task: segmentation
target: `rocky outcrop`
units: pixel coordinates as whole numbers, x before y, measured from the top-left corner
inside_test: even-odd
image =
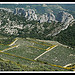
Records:
[[[37,20],[37,21],[41,23],[43,22],[47,22],[48,21],[48,17],[47,14],[42,14],[44,15],[40,15]]]
[[[72,15],[66,12],[62,11],[60,12],[59,12],[56,18],[58,21],[62,23],[62,29],[60,30],[64,30],[67,29],[70,24],[74,21],[74,19]]]
[[[13,11],[14,15],[25,15],[25,11],[24,8],[15,8],[14,13]]]
[[[66,12],[62,11],[60,11],[57,16],[56,19],[57,20],[62,23],[69,22],[73,19],[73,16],[70,14]]]
[[[63,11],[59,12],[56,18],[56,20],[59,20],[57,21],[63,23],[63,26],[69,25],[70,23],[74,21],[74,19],[72,15],[66,12]]]
[[[24,13],[26,13],[25,18],[26,16],[27,20],[37,20],[37,15],[36,15],[34,10],[33,9],[29,9]]]
[[[63,30],[67,29],[70,24],[72,24],[73,21],[75,21],[72,15],[66,12],[62,11],[60,11],[57,16],[56,19],[59,23],[60,21],[60,26],[56,27],[51,33],[47,35],[47,37],[50,36],[54,36],[58,34]]]
[[[41,15],[38,20],[40,23],[45,22],[49,22],[49,23],[53,21],[55,21],[56,23],[55,16],[53,13],[44,13],[46,14]]]
[[[53,13],[48,13],[48,15],[46,15],[50,18],[48,18],[48,22],[53,21],[57,22],[56,21],[55,16]]]
[[[16,8],[14,12],[14,14],[7,12],[3,12],[5,11],[0,10],[0,29],[1,33],[6,34],[13,35],[17,35],[17,36],[21,35],[21,36],[25,35],[29,36],[32,35],[37,37],[42,36],[45,38],[46,37],[54,36],[58,34],[63,30],[67,29],[70,24],[71,26],[71,24],[74,20],[73,16],[70,14],[66,12],[62,11],[58,13],[57,17],[56,18],[54,14],[50,12],[51,13],[47,13],[40,15],[41,14],[36,14],[36,13],[33,9],[29,9],[25,10],[24,8]],[[14,15],[21,15],[25,17],[27,19],[22,18],[24,19],[22,20],[21,16],[18,16],[18,17]],[[34,20],[36,21],[31,21]],[[47,23],[44,23],[45,22]]]
[[[24,8],[17,8],[14,10],[14,14],[17,15],[22,15],[26,18],[28,18],[26,19],[31,21],[32,20],[37,20],[37,15],[36,15],[34,10],[32,9],[25,10]]]
[[[16,14],[19,15],[24,15],[26,19],[27,17],[27,20],[31,20],[29,21],[34,20],[35,20],[41,23],[43,22],[47,22],[56,21],[55,19],[55,15],[52,13],[46,13],[42,15],[37,16],[37,15],[33,9],[29,9],[25,10],[24,8],[16,8],[14,11],[15,16]]]

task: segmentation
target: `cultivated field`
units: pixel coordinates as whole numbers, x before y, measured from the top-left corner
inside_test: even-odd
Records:
[[[49,52],[45,54],[41,57],[40,56],[39,60],[46,61],[53,64],[64,66],[71,63],[75,63],[75,50],[74,50],[67,48],[64,47],[59,45],[60,46],[58,46]]]
[[[70,49],[65,46],[64,46],[57,42],[48,41],[36,39],[29,38],[23,39],[25,38],[16,38],[13,42],[6,46],[7,45],[0,45],[1,50],[0,53],[0,57],[4,59],[13,61],[20,64],[31,66],[31,67],[43,65],[45,68],[48,68],[52,66],[46,63],[48,63],[57,65],[64,66],[68,64],[73,63],[75,62],[75,52],[74,52],[75,50],[74,50],[70,48]],[[56,65],[55,67],[57,68]],[[53,66],[52,68],[54,68]]]

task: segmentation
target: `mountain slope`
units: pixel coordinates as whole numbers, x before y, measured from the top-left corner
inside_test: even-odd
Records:
[[[68,28],[57,35],[52,38],[54,40],[56,40],[63,44],[65,44],[75,48],[75,22],[73,25],[68,27]]]
[[[15,6],[17,7],[20,7],[20,8],[17,8],[13,10],[15,13],[8,11],[8,9],[5,8],[0,8],[0,34],[5,35],[5,36],[24,37],[26,38],[26,37],[31,37],[31,38],[39,38],[39,39],[50,39],[52,36],[55,40],[58,40],[59,42],[64,42],[65,45],[65,42],[64,42],[65,40],[70,39],[69,42],[68,41],[66,42],[67,43],[67,46],[69,44],[69,46],[74,46],[74,42],[73,41],[74,40],[74,32],[75,32],[74,30],[74,25],[72,26],[72,24],[74,24],[74,18],[73,15],[71,15],[70,13],[67,12],[65,12],[65,9],[62,8],[61,5],[25,5],[26,6],[26,9],[25,8],[21,8],[22,5],[20,6],[20,5],[16,5],[11,8],[13,9],[13,7],[15,8]],[[37,11],[39,9],[37,8],[39,6],[40,9],[41,9],[41,12],[44,9],[45,10],[45,9],[49,9],[52,10],[52,11],[49,11],[50,13],[47,12],[47,13],[44,13],[41,15],[39,13],[36,13]],[[54,12],[56,13],[55,11],[58,11],[59,13],[55,17]],[[54,12],[52,12],[53,11],[53,8],[55,10]],[[63,11],[59,12],[60,10],[63,10]],[[64,41],[63,41],[63,37],[66,37],[64,38]],[[9,5],[6,6],[9,7]],[[67,29],[69,27],[70,29]],[[63,33],[63,30],[65,30]],[[23,5],[23,7],[25,6]],[[56,9],[55,7],[57,7]],[[70,26],[72,26],[71,28]],[[58,33],[59,35],[57,35]],[[70,36],[72,36],[71,38]],[[32,6],[30,7],[30,6]],[[34,8],[36,8],[34,9]],[[65,31],[67,31],[65,32]],[[64,34],[64,33],[66,33]],[[61,37],[61,36],[63,36]],[[62,39],[62,41],[61,40]],[[4,5],[5,6],[5,5]],[[12,6],[12,5],[11,5]],[[31,9],[30,8],[31,8]],[[33,9],[32,9],[33,8]],[[36,9],[36,10],[35,10]],[[39,15],[38,15],[39,14]],[[66,29],[66,30],[65,30]],[[70,30],[71,30],[71,31]],[[62,32],[61,31],[62,31]],[[60,32],[61,32],[61,33]],[[60,33],[60,34],[59,33]],[[65,35],[66,34],[66,35]],[[56,35],[57,35],[57,36]],[[54,36],[54,37],[53,37]],[[69,36],[69,37],[68,37]],[[70,42],[70,43],[69,43]]]
[[[45,14],[38,16],[40,17],[38,22],[37,18],[35,21],[34,17],[35,19],[34,15],[37,15],[33,9],[30,9],[25,12],[24,9],[19,8],[21,9],[16,9],[16,15],[15,15],[11,12],[5,11],[5,9],[0,9],[1,12],[0,13],[1,17],[0,15],[0,33],[6,35],[7,37],[7,35],[11,36],[9,35],[17,36],[26,37],[30,37],[44,39],[48,37],[57,35],[59,33],[63,30],[67,29],[69,25],[73,23],[74,19],[72,15],[66,12],[62,12],[64,13],[60,12],[61,13],[63,14],[58,17],[62,20],[60,22],[57,18],[57,22],[53,14],[49,13],[51,14]],[[26,12],[26,15],[22,15],[20,14],[25,14]],[[27,16],[26,18],[24,17]],[[42,37],[39,37],[40,36]]]

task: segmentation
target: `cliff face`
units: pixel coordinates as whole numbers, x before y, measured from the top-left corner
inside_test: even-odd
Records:
[[[55,16],[52,12],[43,14],[38,16],[34,10],[33,9],[29,9],[25,10],[24,8],[17,8],[14,10],[14,14],[17,15],[22,15],[26,18],[28,19],[26,20],[31,20],[29,21],[35,20],[41,23],[44,22],[51,22],[52,21],[64,23],[63,25],[64,27],[67,23],[68,24],[74,19],[72,15],[66,12],[62,11],[59,12],[55,18]]]
[[[35,13],[37,12],[32,9],[28,9],[26,10],[23,8],[16,8],[13,13],[13,14],[6,11],[2,9],[0,11],[0,32],[4,34],[14,35],[17,36],[21,36],[19,35],[24,36],[24,35],[28,36],[32,35],[37,37],[38,35],[38,37],[41,36],[46,38],[52,36],[54,36],[58,34],[63,30],[67,29],[69,25],[71,25],[74,21],[74,19],[72,15],[68,13],[63,11],[59,12],[57,16],[55,18],[55,16],[52,12],[43,14],[41,15]]]
[[[59,12],[56,18],[56,20],[57,20],[62,23],[63,23],[63,26],[66,26],[66,24],[70,24],[74,19],[72,15],[66,12],[62,11],[60,12]]]
[[[51,21],[55,21],[56,23],[55,16],[53,13],[44,13],[46,14],[41,15],[38,20],[41,24],[43,22],[47,22],[51,23]]]
[[[46,13],[39,16],[38,16],[34,10],[33,9],[29,9],[25,10],[24,8],[17,8],[14,10],[14,14],[17,15],[22,15],[26,18],[28,19],[26,20],[31,20],[29,21],[35,20],[41,23],[43,22],[47,22],[56,21],[55,19],[55,15],[52,13]]]
[[[36,15],[34,10],[32,9],[25,10],[24,8],[17,8],[14,10],[14,14],[17,15],[22,15],[26,18],[28,18],[26,19],[31,21],[32,20],[37,20],[37,15]]]
[[[56,18],[57,21],[60,22],[60,26],[58,26],[58,27],[53,30],[55,31],[52,31],[52,33],[46,36],[52,35],[53,36],[54,36],[61,32],[63,30],[67,29],[69,25],[70,25],[74,22],[72,21],[75,21],[72,15],[66,12],[62,11],[60,12],[59,12]]]

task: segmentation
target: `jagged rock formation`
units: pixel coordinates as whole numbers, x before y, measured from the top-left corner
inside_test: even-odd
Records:
[[[71,25],[73,21],[75,21],[72,15],[66,12],[62,11],[60,11],[57,16],[56,19],[59,23],[60,21],[60,26],[54,29],[51,34],[48,34],[47,37],[51,35],[52,36],[54,36],[58,34],[63,30],[67,29],[69,25]]]
[[[25,11],[24,8],[15,8],[14,12],[12,12],[16,15],[25,15]]]
[[[35,20],[41,23],[43,22],[47,22],[56,21],[55,19],[55,15],[52,13],[46,13],[42,15],[38,16],[33,9],[30,9],[26,10],[23,8],[17,8],[14,10],[14,14],[17,15],[21,15],[26,16],[24,17],[28,19],[26,20],[31,20],[29,21]]]
[[[28,18],[26,19],[31,21],[32,20],[37,20],[37,15],[36,15],[34,10],[32,9],[25,10],[24,8],[16,8],[14,11],[15,16],[17,14],[18,15],[22,15],[26,17],[24,18]]]
[[[57,16],[56,19],[60,22],[66,22],[68,18],[69,21],[69,19],[73,19],[73,16],[70,14],[66,12],[62,11],[60,11]]]
[[[49,16],[48,22],[53,21],[57,22],[56,21],[55,16],[53,13],[48,13],[48,18]]]
[[[14,12],[14,14],[10,13],[6,11],[5,10],[5,13],[3,9],[0,10],[0,32],[3,34],[5,34],[19,36],[28,36],[26,37],[33,36],[37,37],[42,36],[39,38],[46,38],[57,35],[58,34],[63,30],[67,29],[68,26],[73,23],[74,19],[72,15],[68,13],[63,11],[58,13],[57,17],[54,17],[56,16],[52,13],[47,13],[40,15],[36,14],[36,13],[33,9],[29,9],[25,10],[24,8],[16,8]]]
[[[37,20],[37,15],[36,15],[34,10],[32,9],[28,9],[25,13],[26,15],[24,16],[28,19],[26,20]]]
[[[51,21],[55,21],[56,23],[55,16],[53,13],[47,13],[49,14],[46,13],[42,15],[41,15],[38,20],[40,23],[45,22],[49,22],[50,24]]]
[[[66,12],[62,11],[60,12],[59,12],[56,18],[59,22],[63,23],[63,29],[61,30],[67,29],[67,28],[69,25],[70,24],[74,21],[74,19],[72,15]]]
[[[44,14],[39,16],[37,21],[41,23],[43,22],[47,22],[48,21],[48,17],[47,14]]]

